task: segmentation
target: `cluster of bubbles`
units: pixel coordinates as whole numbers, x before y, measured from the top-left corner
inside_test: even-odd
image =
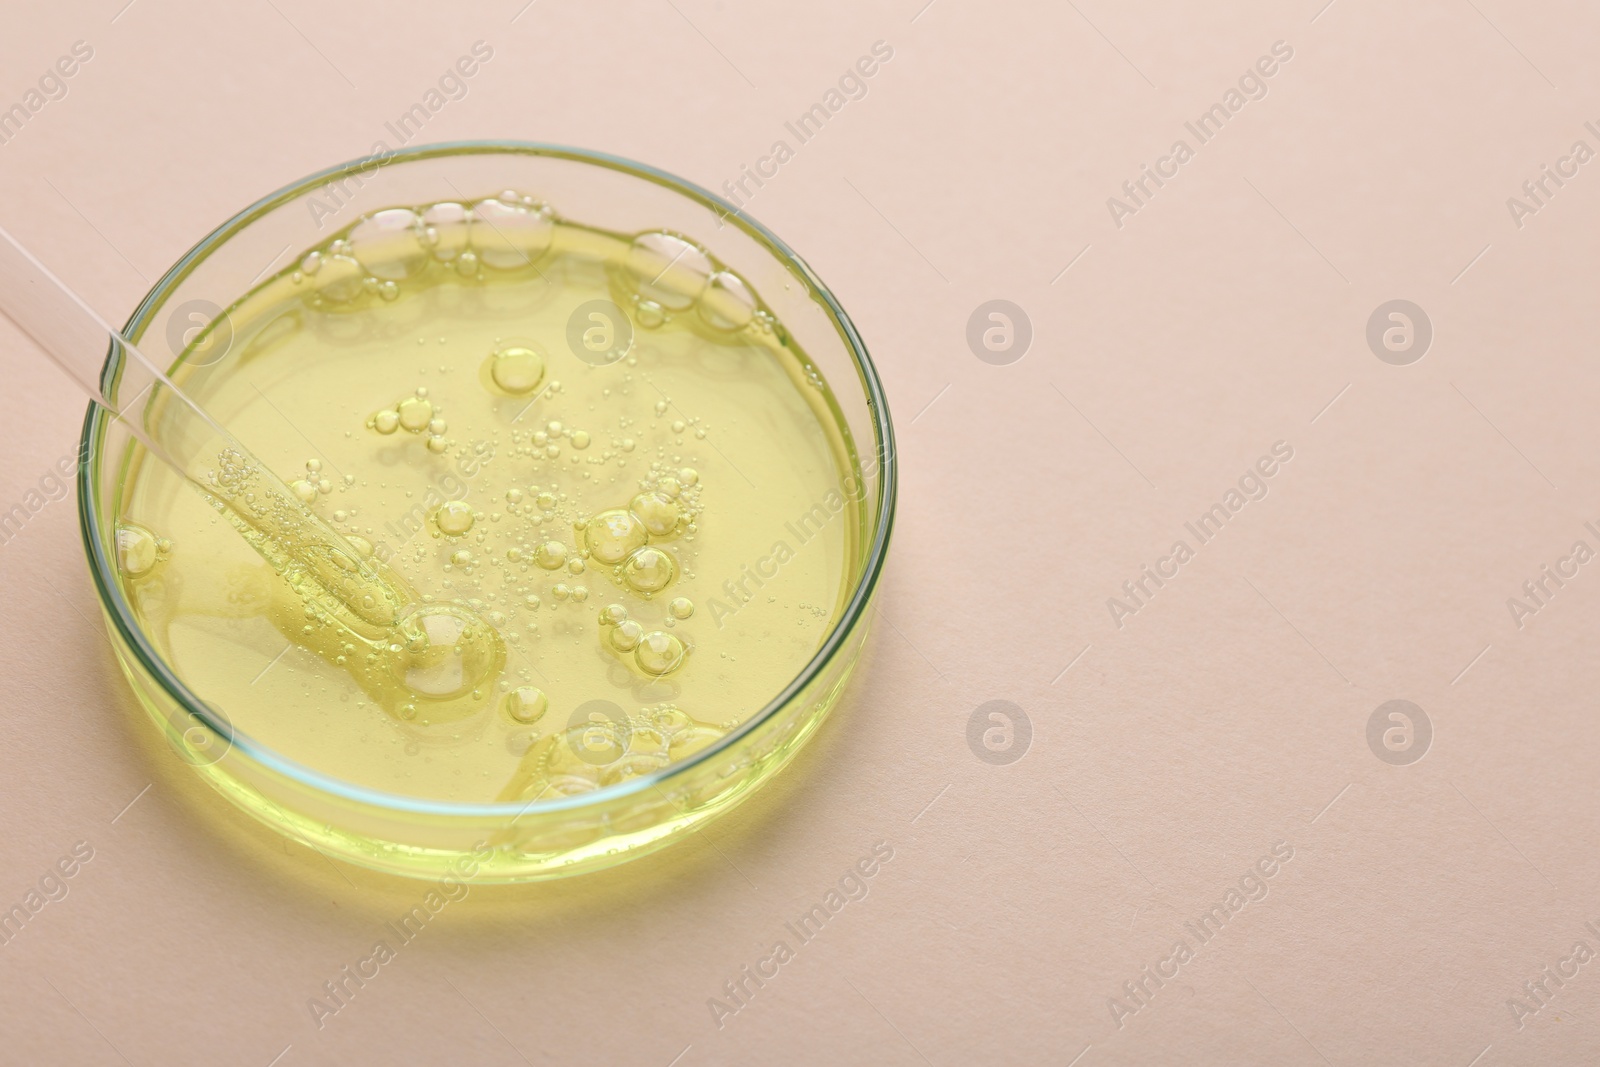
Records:
[[[322,472],[322,462],[318,459],[312,458],[306,461],[303,476],[290,482],[289,487],[294,496],[303,504],[310,505],[321,495],[328,495],[333,491],[334,485]]]
[[[657,677],[671,673],[683,665],[690,648],[674,634],[661,630],[646,631],[640,623],[632,619],[623,604],[611,603],[598,614],[603,643],[619,656],[630,657],[639,669],[647,675]],[[677,598],[672,602],[684,613],[681,618],[693,613],[693,605],[685,598]]]
[[[663,232],[649,232],[633,238],[625,263],[635,294],[635,316],[642,327],[653,330],[671,319],[672,313],[696,309],[702,322],[715,330],[727,332],[741,330],[755,322],[763,328],[771,328],[771,317],[759,311],[756,297],[746,282],[733,272],[717,269],[705,251],[683,237]]]
[[[401,429],[412,435],[427,434],[426,447],[435,454],[443,453],[448,447],[447,433],[448,425],[433,401],[429,399],[429,389],[425,386],[419,386],[414,394],[403,399],[393,406],[382,409],[368,418],[365,426],[381,435],[392,435]]]
[[[465,278],[483,280],[487,271],[506,272],[531,267],[552,248],[560,222],[551,206],[534,197],[509,188],[496,196],[475,201],[443,201],[417,208],[391,207],[364,216],[347,233],[304,255],[290,277],[295,285],[308,287],[307,299],[320,310],[356,306],[366,296],[396,300],[402,283],[417,277],[435,264],[449,267]],[[640,326],[652,330],[671,320],[675,313],[696,312],[702,324],[718,332],[735,332],[751,327],[767,332],[781,328],[740,275],[718,267],[704,249],[681,235],[654,230],[633,237],[620,268],[633,294],[634,316]],[[495,382],[513,396],[536,388],[543,364],[532,370],[525,356],[522,369],[507,368],[509,381]]]
[[[555,224],[553,210],[533,198],[508,189],[497,197],[471,203],[439,202],[418,210],[403,207],[380,210],[363,218],[345,235],[304,256],[290,278],[296,285],[310,285],[310,298],[315,307],[346,306],[371,293],[390,301],[399,296],[399,284],[419,275],[435,262],[450,265],[463,277],[482,278],[484,269],[503,271],[529,267],[551,247]]]
[[[642,710],[637,716],[597,715],[586,722],[579,722],[542,740],[528,755],[533,771],[514,800],[528,796],[566,796],[587,792],[655,772],[702,749],[725,735],[725,729],[694,719],[675,705],[666,704]]]
[[[590,558],[611,568],[619,583],[648,600],[665,590],[678,576],[680,569],[676,558],[660,544],[692,531],[694,517],[698,514],[697,472],[686,467],[676,475],[655,476],[647,480],[642,491],[634,496],[626,508],[614,508],[596,514],[582,524],[581,533]]]
[[[557,460],[562,454],[562,440],[566,441],[577,452],[588,450],[593,440],[589,431],[566,425],[561,420],[550,420],[543,428],[532,430],[518,447],[520,453],[534,459]],[[591,463],[600,464],[613,457],[615,453],[610,449],[602,449],[601,454],[591,459]],[[622,452],[632,451],[632,441],[624,439],[617,444]],[[552,383],[553,390],[560,383]],[[577,462],[579,457],[574,456],[572,461]]]
[[[693,532],[700,509],[698,498],[699,473],[689,467],[668,475],[654,470],[626,507],[599,512],[582,523],[580,532],[589,559],[609,568],[618,585],[649,601],[669,588],[682,572],[677,559],[662,543]],[[681,668],[690,649],[684,640],[664,630],[645,630],[620,603],[607,605],[599,614],[602,645],[622,657],[629,658],[646,676],[659,677]],[[685,597],[675,597],[668,606],[667,626],[692,616],[693,604]]]

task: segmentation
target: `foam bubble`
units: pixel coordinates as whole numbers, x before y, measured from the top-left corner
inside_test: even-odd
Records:
[[[349,241],[354,257],[371,277],[383,280],[399,281],[418,275],[429,263],[429,254],[421,219],[410,209],[397,208],[379,211],[361,220],[350,230]]]
[[[438,529],[447,536],[458,537],[467,533],[474,525],[474,515],[470,506],[463,501],[447,501],[434,512],[434,522]]]
[[[522,686],[508,692],[502,700],[502,707],[507,715],[517,723],[530,724],[540,719],[545,713],[548,707],[548,699],[544,692],[534,686]]]
[[[399,619],[398,632],[404,641],[390,646],[390,668],[397,680],[418,696],[436,699],[448,699],[464,695],[497,673],[504,663],[505,651],[498,633],[474,612],[462,605],[442,603],[414,607]]]
[[[519,396],[528,394],[537,389],[544,379],[546,367],[546,359],[542,353],[529,344],[519,343],[504,346],[491,354],[488,361],[490,378],[496,386],[510,394]]]
[[[163,556],[160,540],[147,528],[131,522],[123,522],[118,525],[116,531],[116,543],[119,563],[125,576],[134,579],[142,578],[151,572]]]
[[[724,270],[712,275],[699,303],[699,314],[706,323],[716,329],[727,331],[740,329],[749,324],[754,316],[756,308],[756,298],[744,281],[736,275]]]
[[[431,246],[433,256],[440,261],[452,261],[467,251],[469,242],[469,216],[466,208],[459,203],[441,202],[431,206],[422,215],[425,239]]]
[[[585,542],[592,557],[602,563],[612,565],[623,562],[631,553],[645,545],[648,539],[647,526],[634,514],[620,508],[599,513],[589,520],[584,531]]]
[[[656,232],[641,235],[632,242],[627,259],[627,265],[642,299],[653,301],[668,309],[682,310],[690,307],[705,289],[713,269],[710,260],[701,249],[680,237],[665,233]]]
[[[643,635],[635,651],[635,660],[641,671],[656,676],[664,675],[680,668],[686,657],[687,649],[680,639],[663,631],[652,631]]]
[[[550,247],[554,228],[550,213],[543,209],[531,209],[519,203],[510,203],[502,199],[480,201],[473,207],[470,234],[471,243],[479,258],[485,265],[498,270],[511,270],[531,265]]]
[[[676,578],[678,567],[672,556],[662,549],[647,546],[634,550],[623,564],[623,576],[628,585],[637,592],[649,596],[666,588]]]
[[[643,492],[634,497],[629,506],[629,510],[653,537],[667,537],[675,532],[680,518],[680,513],[673,501],[663,494],[655,492]]]

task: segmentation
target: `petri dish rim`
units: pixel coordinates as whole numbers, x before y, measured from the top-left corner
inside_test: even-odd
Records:
[[[242,755],[303,785],[358,803],[396,811],[445,817],[518,819],[599,805],[658,787],[730,749],[778,713],[826,669],[863,617],[881,576],[893,526],[898,477],[893,431],[882,383],[860,334],[838,300],[803,259],[770,230],[709,190],[658,168],[604,152],[533,142],[495,140],[447,142],[411,147],[337,164],[290,183],[249,205],[198,242],[157,281],[131,315],[122,333],[135,343],[164,299],[211,252],[262,215],[329,181],[397,162],[456,155],[517,154],[566,159],[618,171],[660,185],[703,205],[743,230],[799,276],[825,306],[845,342],[866,395],[874,436],[874,455],[878,465],[877,516],[862,573],[841,616],[803,669],[759,712],[711,746],[661,770],[586,793],[532,803],[461,803],[421,799],[356,785],[308,767],[252,739],[221,718],[178,677],[146,639],[115,579],[115,567],[97,536],[99,515],[94,484],[109,414],[97,404],[89,404],[81,440],[78,491],[80,529],[96,590],[107,615],[126,643],[126,647],[164,691]],[[110,389],[118,371],[116,351],[110,351],[101,378]]]

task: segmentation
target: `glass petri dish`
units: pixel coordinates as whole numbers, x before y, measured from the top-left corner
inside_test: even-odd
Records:
[[[549,425],[536,433],[509,428],[532,375],[524,349],[536,350],[554,373],[586,374],[632,367],[651,354],[645,335],[676,318],[701,339],[758,326],[825,433],[839,483],[830,489],[827,572],[834,602],[812,607],[803,653],[776,674],[721,665],[724,687],[763,683],[769,690],[728,718],[690,672],[716,654],[717,640],[696,641],[695,659],[679,651],[669,628],[695,611],[718,626],[756,599],[744,566],[697,608],[660,587],[687,571],[663,543],[617,563],[596,540],[594,515],[574,520],[572,575],[587,558],[595,597],[578,610],[577,582],[559,582],[562,616],[528,608],[512,640],[526,642],[544,617],[564,640],[592,627],[596,661],[620,688],[597,703],[620,711],[547,709],[544,691],[507,677],[416,716],[376,698],[309,727],[303,716],[323,712],[313,694],[280,703],[281,717],[231,710],[206,656],[180,652],[168,628],[152,626],[151,606],[206,588],[206,568],[161,572],[168,542],[129,520],[152,498],[155,466],[123,426],[92,405],[85,420],[79,488],[84,545],[118,660],[141,706],[177,755],[231,802],[269,826],[357,864],[403,876],[515,883],[597,870],[656,849],[733,807],[786,764],[837,703],[868,632],[869,612],[889,543],[897,484],[892,432],[881,384],[861,339],[838,302],[805,263],[777,237],[706,190],[645,165],[578,149],[510,142],[467,142],[390,151],[311,175],[253,204],[201,241],[153,287],[124,331],[151,358],[171,353],[171,377],[230,425],[259,408],[238,386],[257,367],[270,367],[277,338],[261,307],[298,307],[291,332],[314,320],[332,345],[359,345],[363,312],[340,317],[339,308],[409,307],[396,288],[432,270],[541,280],[602,247],[625,250],[590,278],[616,299],[584,302],[558,330],[510,285],[456,312],[495,320],[483,385],[499,397],[511,452],[532,462],[611,460],[598,432]],[[445,785],[368,753],[401,752],[445,760],[464,735],[513,741],[506,714],[518,721],[548,718],[544,731],[524,730],[531,776],[497,788]],[[669,540],[693,529],[696,474],[654,464],[631,515]],[[420,559],[473,518],[498,522],[501,514],[454,501],[417,517],[422,547],[399,544],[396,560]],[[766,512],[703,519],[728,531],[753,530],[781,515],[818,514],[816,497],[783,490],[785,469],[777,469]],[[689,417],[660,405],[663,460],[716,448]],[[617,639],[610,579],[666,628]],[[703,376],[728,378],[727,347],[691,340],[657,362],[692,353]],[[472,455],[438,422],[408,424],[441,454]],[[290,636],[284,648],[327,677],[331,653]],[[305,365],[288,376],[307,383],[306,402],[330,402],[320,366]],[[538,570],[512,548],[493,561],[510,583]],[[427,346],[426,317],[407,322],[388,342]],[[255,379],[246,383],[297,434],[293,396],[274,405]],[[416,379],[397,364],[389,391],[409,402]],[[459,549],[451,555],[464,588],[481,562]],[[114,397],[123,369],[114,350],[104,368],[104,389]],[[523,601],[548,611],[559,572]],[[395,429],[382,410],[345,437]],[[735,422],[757,427],[769,418],[758,397]],[[688,690],[699,693],[698,720],[668,699]],[[344,729],[363,714],[379,725],[363,736]],[[744,649],[775,640],[759,627],[746,635]],[[300,286],[304,304],[272,300]],[[475,229],[448,232],[464,211]],[[785,561],[754,560],[762,575]]]

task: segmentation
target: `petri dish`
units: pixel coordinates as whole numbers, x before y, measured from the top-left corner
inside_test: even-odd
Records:
[[[148,356],[171,356],[170,377],[240,438],[362,558],[397,575],[411,602],[393,626],[356,625],[291,581],[286,566],[93,406],[86,417],[79,485],[84,543],[117,655],[139,703],[179,757],[243,811],[328,853],[395,875],[513,883],[599,869],[663,845],[734,806],[778,771],[828,716],[859,656],[891,532],[897,478],[892,431],[880,381],[855,327],[817,276],[778,238],[710,193],[651,167],[584,150],[492,141],[387,151],[307,177],[250,206],[199,243],[153,287],[124,330]],[[113,350],[103,372],[111,396],[123,371]],[[163,430],[159,396],[148,406],[151,432]]]

